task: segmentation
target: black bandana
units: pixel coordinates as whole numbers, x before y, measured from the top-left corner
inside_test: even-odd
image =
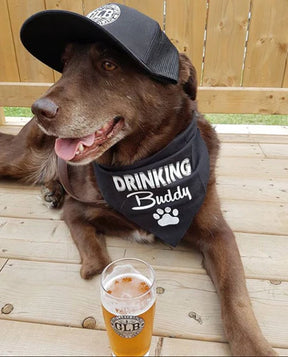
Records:
[[[209,176],[209,153],[197,127],[196,114],[193,119],[189,126],[164,148],[152,156],[136,162],[132,165],[118,168],[104,166],[94,163],[94,169],[98,185],[104,198],[111,207],[142,228],[175,247],[187,231],[204,200]]]

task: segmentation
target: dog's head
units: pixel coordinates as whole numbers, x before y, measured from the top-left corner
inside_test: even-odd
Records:
[[[188,125],[191,120],[191,112],[195,105],[197,83],[195,70],[188,58],[184,55],[180,55],[180,63],[179,80],[177,84],[170,84],[158,81],[152,78],[122,52],[118,51],[100,43],[92,44],[68,44],[62,58],[65,65],[62,77],[39,99],[32,106],[32,110],[40,127],[46,134],[56,137],[55,150],[58,156],[74,164],[86,164],[95,160],[101,163],[111,163],[112,155],[117,164],[129,164],[159,150]]]

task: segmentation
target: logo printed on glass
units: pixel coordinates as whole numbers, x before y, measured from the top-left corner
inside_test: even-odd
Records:
[[[145,323],[143,319],[141,317],[135,316],[124,315],[122,316],[116,316],[112,318],[111,319],[111,325],[114,331],[120,336],[126,338],[132,338],[138,335],[143,329]]]
[[[118,5],[112,4],[108,4],[94,10],[87,15],[88,18],[92,20],[96,23],[102,26],[109,24],[115,21],[120,17],[121,11]]]

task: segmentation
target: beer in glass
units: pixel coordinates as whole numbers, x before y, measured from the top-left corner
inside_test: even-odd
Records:
[[[155,275],[151,266],[143,261],[135,258],[123,258],[113,262],[106,267],[101,276],[101,295],[102,309],[106,327],[112,351],[115,356],[144,356],[149,354],[153,328],[153,324],[155,309],[156,292],[155,285]]]

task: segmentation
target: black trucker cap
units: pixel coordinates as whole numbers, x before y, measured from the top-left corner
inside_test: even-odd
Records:
[[[123,50],[145,70],[156,79],[171,82],[176,84],[178,80],[179,62],[179,55],[177,50],[162,30],[156,21],[134,9],[121,4],[111,3],[95,9],[86,16],[87,17],[73,12],[61,10],[48,10],[37,13],[28,18],[22,26],[20,35],[22,43],[29,52],[38,59],[53,69],[62,72],[63,68],[63,64],[61,61],[61,56],[65,47],[68,42],[87,42],[101,40],[108,41],[117,47]]]

